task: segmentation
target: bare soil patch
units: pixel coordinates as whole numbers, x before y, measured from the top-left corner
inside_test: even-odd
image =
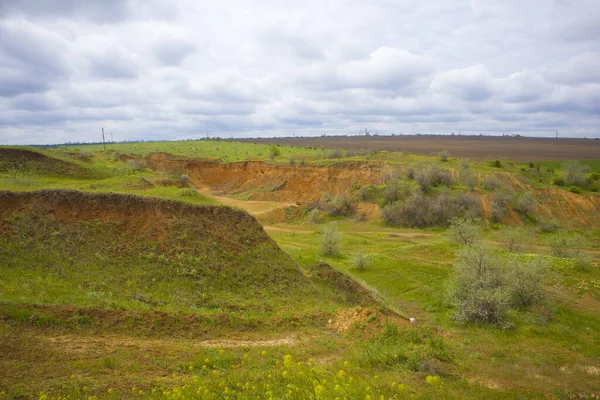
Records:
[[[600,140],[581,139],[514,137],[464,136],[421,135],[405,135],[401,136],[359,136],[337,137],[299,138],[263,138],[243,139],[238,141],[268,144],[352,150],[393,151],[406,151],[413,154],[428,156],[447,149],[452,156],[483,160],[490,158],[505,158],[516,161],[525,162],[529,161],[566,160],[572,159],[587,160],[600,159]]]

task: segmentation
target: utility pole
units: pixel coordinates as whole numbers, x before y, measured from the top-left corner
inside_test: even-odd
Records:
[[[105,138],[104,128],[102,126],[102,133],[103,145],[104,151],[106,151],[106,147]]]

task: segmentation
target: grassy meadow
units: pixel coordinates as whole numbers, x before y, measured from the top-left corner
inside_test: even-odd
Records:
[[[600,164],[597,160],[581,162],[589,168],[574,168],[579,185],[565,183],[569,166],[558,162],[514,163],[509,160],[468,161],[449,156],[424,157],[398,152],[340,151],[234,142],[227,140],[126,143],[69,146],[44,149],[0,147],[0,191],[33,193],[42,199],[47,190],[77,190],[97,208],[120,206],[107,192],[133,199],[120,221],[117,211],[87,215],[75,204],[58,203],[70,213],[60,218],[35,202],[6,213],[0,223],[0,372],[0,399],[36,398],[43,399],[197,398],[218,399],[437,399],[594,398],[600,395],[600,233],[595,202]],[[453,240],[448,224],[426,223],[408,228],[406,205],[423,186],[418,174],[424,169],[440,172],[452,183],[433,183],[419,200],[431,203],[431,214],[455,207],[452,199],[481,197],[485,217],[476,238],[507,264],[540,261],[543,298],[531,306],[509,309],[504,325],[457,320],[457,306],[449,294],[464,246]],[[260,160],[275,164],[326,166],[346,161],[381,162],[393,172],[378,185],[357,186],[345,195],[350,209],[342,213],[330,198],[294,207],[278,202],[262,202],[198,187],[186,174],[142,168],[120,160],[121,153],[141,157],[154,152],[225,162]],[[322,254],[325,227],[333,221],[341,237],[335,255]],[[400,223],[352,211],[360,205],[401,214]],[[32,151],[42,156],[7,156],[3,149]],[[169,213],[159,206],[161,199],[187,211]],[[503,214],[496,220],[490,210],[493,204],[503,204]],[[541,213],[558,210],[573,212],[562,219]],[[526,208],[523,204],[530,193],[537,207]],[[568,221],[576,217],[590,222],[585,226]],[[193,206],[203,210],[203,217],[194,217]],[[254,217],[234,213],[247,209]],[[237,210],[222,209],[222,204],[233,205]]]

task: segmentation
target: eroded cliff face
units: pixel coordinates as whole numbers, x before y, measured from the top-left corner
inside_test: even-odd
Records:
[[[262,161],[250,161],[234,163],[222,163],[172,155],[164,153],[153,153],[142,159],[137,159],[152,169],[184,173],[189,176],[192,184],[199,187],[207,187],[211,190],[225,194],[243,194],[247,199],[304,204],[319,199],[325,191],[332,195],[349,192],[354,188],[372,184],[382,184],[385,176],[391,173],[392,167],[383,162],[342,162],[329,166],[292,166],[268,164]],[[517,192],[530,191],[538,204],[536,215],[552,216],[568,226],[593,226],[600,223],[600,196],[596,194],[576,194],[560,189],[534,189],[519,180],[510,173],[496,174],[507,189]],[[485,218],[489,217],[490,195],[479,191],[474,192],[481,200]],[[510,224],[521,222],[521,216],[510,208],[503,222]],[[378,210],[369,210],[369,219],[379,218]],[[123,155],[127,160],[133,157]]]

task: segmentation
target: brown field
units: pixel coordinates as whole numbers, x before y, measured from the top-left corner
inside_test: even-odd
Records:
[[[447,149],[453,157],[467,157],[478,160],[484,160],[488,158],[504,158],[519,162],[536,161],[565,160],[573,159],[584,160],[600,159],[600,140],[594,139],[584,139],[512,137],[466,136],[414,135],[416,136],[368,136],[331,137],[273,138],[247,139],[239,141],[259,143],[352,150],[366,149],[380,151],[405,151],[418,155],[431,155]]]

